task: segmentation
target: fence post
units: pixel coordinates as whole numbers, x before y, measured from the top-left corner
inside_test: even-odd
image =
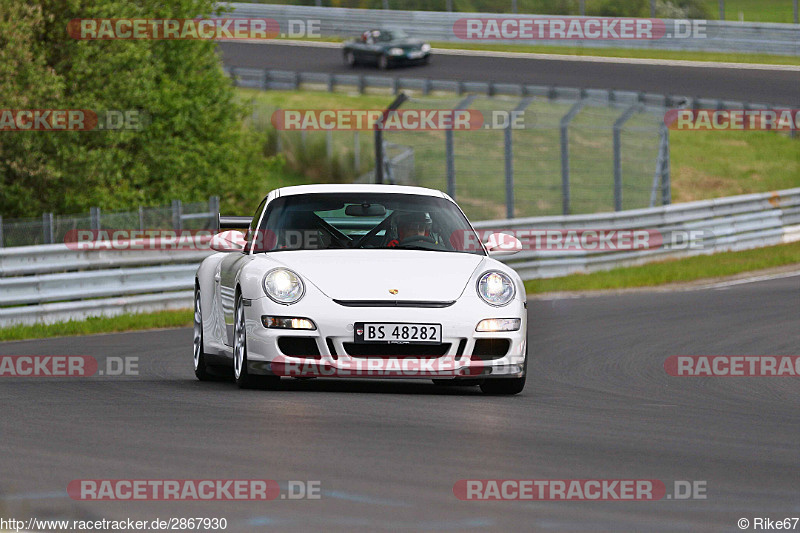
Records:
[[[560,124],[561,158],[562,182],[562,211],[563,215],[570,215],[570,180],[569,157],[569,144],[568,131],[569,125],[576,114],[580,111],[584,104],[583,100],[575,103],[566,115],[561,119]]]
[[[446,167],[447,194],[455,200],[456,194],[455,174],[454,151],[454,141],[453,128],[445,130]],[[467,109],[476,97],[476,95],[467,95],[453,110],[460,110]]]
[[[3,248],[4,246],[3,224],[3,219],[1,214],[0,217],[0,248]]]
[[[669,129],[664,125],[662,129],[664,137],[665,151],[664,169],[662,172],[662,204],[667,205],[671,204],[671,173],[670,150],[670,138]]]
[[[615,211],[622,211],[622,172],[621,149],[621,130],[624,125],[633,115],[639,108],[639,104],[634,104],[627,109],[615,122],[613,128],[613,146],[614,168],[614,207]]]
[[[513,14],[517,14],[518,13],[518,9],[517,0],[512,0],[511,4],[512,2],[511,10]]]
[[[356,174],[358,174],[360,167],[360,144],[359,131],[354,129],[353,136],[353,149],[354,169]]]
[[[101,212],[99,207],[90,207],[90,230],[101,230]]]
[[[799,1],[797,0],[793,0],[793,5],[794,23],[796,24],[800,24],[800,14]]]
[[[209,212],[211,220],[216,220],[217,216],[220,211],[220,200],[219,196],[211,196],[209,199]]]
[[[725,0],[719,0],[719,20],[724,22],[725,18]]]
[[[180,231],[182,228],[182,204],[180,200],[172,200],[172,217],[173,229],[176,231]]]
[[[333,157],[333,148],[332,131],[327,129],[325,138],[326,148],[326,157],[328,162],[332,161]]]
[[[54,235],[54,218],[53,213],[44,213],[43,216],[43,236],[44,244],[53,244]]]
[[[144,225],[144,209],[141,205],[137,207],[139,208],[138,209],[139,229],[143,231],[145,229]]]
[[[585,16],[585,0],[580,0],[579,3],[579,12],[580,16]]]
[[[452,12],[453,10],[453,1],[451,0],[446,0],[446,11],[448,12]]]
[[[656,0],[650,0],[650,14],[651,18],[655,18],[656,16]]]
[[[516,117],[517,113],[524,112],[533,99],[529,97],[522,99],[512,114],[512,116],[504,131],[504,145],[505,167],[506,189],[506,218],[510,219],[514,218],[514,209],[515,205],[514,192],[513,161],[513,136],[512,131],[513,117]]]
[[[383,123],[388,113],[399,108],[408,98],[404,93],[400,93],[395,99],[384,111],[382,117],[377,120],[374,125],[375,161],[375,183],[382,184],[384,175],[384,162],[385,156],[384,152],[383,129]]]

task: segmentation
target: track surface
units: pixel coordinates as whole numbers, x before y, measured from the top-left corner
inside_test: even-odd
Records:
[[[434,55],[430,65],[390,70],[386,74],[369,67],[357,67],[355,71],[390,76],[472,81],[488,81],[585,88],[610,88],[695,97],[713,98],[796,106],[800,106],[800,71],[743,70],[732,68],[710,68],[529,59],[444,55]],[[343,63],[341,50],[333,48],[277,44],[219,43],[225,65],[237,67],[260,68],[313,72],[350,73],[355,72]]]
[[[61,516],[76,518],[226,517],[233,531],[296,530],[454,530],[735,531],[738,518],[799,516],[800,394],[797,378],[678,378],[665,376],[663,361],[672,354],[800,354],[800,276],[719,289],[674,293],[650,293],[530,302],[531,375],[524,394],[508,398],[485,397],[472,388],[440,388],[428,383],[328,381],[291,382],[283,391],[240,391],[231,383],[199,383],[191,372],[191,331],[184,329],[0,344],[0,355],[47,354],[139,357],[140,376],[126,378],[4,379],[0,388],[0,516]],[[74,502],[64,495],[70,479],[230,479],[321,480],[323,499],[315,501],[233,502]],[[461,502],[451,493],[455,481],[468,478],[609,479],[661,479],[671,491],[673,480],[706,480],[708,499],[691,501],[617,502]]]

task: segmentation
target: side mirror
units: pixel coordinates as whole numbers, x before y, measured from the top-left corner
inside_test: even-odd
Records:
[[[491,256],[497,256],[512,255],[522,250],[522,242],[514,236],[502,233],[492,233],[488,238],[485,244],[487,250]]]
[[[246,244],[245,235],[239,231],[233,230],[229,230],[218,233],[211,238],[210,248],[218,252],[231,252],[242,251]]]

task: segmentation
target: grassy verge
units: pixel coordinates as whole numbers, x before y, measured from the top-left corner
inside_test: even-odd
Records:
[[[67,322],[45,325],[18,325],[6,328],[0,328],[0,341],[8,341],[52,337],[86,335],[150,329],[183,327],[192,325],[193,318],[191,309],[138,314],[127,314],[110,317],[94,317],[84,320],[72,320]]]
[[[587,274],[577,274],[556,278],[526,281],[525,285],[528,293],[542,293],[566,291],[584,291],[658,286],[672,283],[685,282],[735,275],[741,273],[794,264],[800,264],[800,243],[788,244],[737,252],[725,252],[707,256],[699,256],[683,259],[666,261],[633,267],[625,267],[606,271]]]

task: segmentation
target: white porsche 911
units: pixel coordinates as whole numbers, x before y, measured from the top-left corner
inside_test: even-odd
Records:
[[[220,217],[220,227],[230,229],[215,236],[211,247],[219,252],[204,259],[196,274],[194,319],[194,366],[196,376],[202,381],[230,368],[239,387],[276,386],[282,377],[350,377],[430,379],[439,384],[479,385],[485,394],[516,394],[524,389],[527,365],[527,303],[523,283],[514,270],[489,256],[518,251],[521,242],[508,235],[482,243],[460,208],[449,196],[437,190],[391,185],[306,185],[274,190],[263,200],[252,217]],[[246,236],[230,228],[247,229]]]

